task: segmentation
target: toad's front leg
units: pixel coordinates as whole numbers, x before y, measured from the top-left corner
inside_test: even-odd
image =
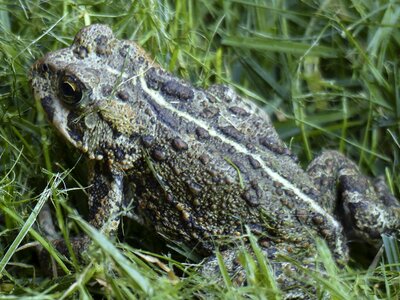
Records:
[[[121,213],[123,190],[123,176],[122,172],[112,171],[106,164],[96,161],[92,161],[89,167],[89,186],[88,190],[89,198],[89,223],[99,231],[107,236],[113,236],[118,229]],[[88,248],[91,242],[88,236],[85,235],[71,238],[71,243],[72,249],[77,256],[81,257],[83,252]],[[67,255],[68,249],[64,239],[55,239],[48,235],[49,238],[60,253]],[[41,249],[40,257],[46,258],[47,254]],[[45,270],[49,259],[43,259]]]
[[[106,164],[96,161],[90,163],[89,174],[89,220],[90,224],[106,236],[113,236],[118,229],[121,213],[123,190],[123,172],[112,171]],[[91,243],[90,238],[86,235],[70,238],[71,248],[75,255],[80,259],[84,259],[83,253],[87,250]],[[50,234],[49,228],[45,228],[44,230],[48,238],[54,246],[61,254],[66,255],[70,254],[65,240],[61,238],[57,238],[57,234]],[[38,253],[40,262],[42,269],[46,272],[51,272],[55,273],[57,271],[54,264],[52,264],[48,252],[39,246]],[[43,224],[51,229],[54,227],[51,222],[47,221]],[[50,218],[50,213],[45,214],[40,214]]]
[[[94,161],[96,162],[91,162],[90,170],[89,183],[90,185],[88,190],[89,194],[89,221],[91,225],[107,236],[112,236],[117,231],[120,220],[123,195],[123,175],[122,171],[113,170],[105,163]]]

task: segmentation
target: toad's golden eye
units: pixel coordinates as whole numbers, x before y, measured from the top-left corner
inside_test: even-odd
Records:
[[[60,78],[59,83],[59,95],[60,97],[66,104],[71,105],[75,105],[79,103],[82,99],[83,95],[83,85],[75,76],[69,75],[64,75]]]

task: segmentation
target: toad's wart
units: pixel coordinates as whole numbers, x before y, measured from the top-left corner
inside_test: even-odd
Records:
[[[294,156],[279,138],[266,113],[225,86],[214,86],[206,90],[195,87],[163,70],[135,42],[116,39],[110,28],[103,25],[92,25],[81,30],[70,47],[49,53],[35,63],[31,73],[31,82],[36,98],[40,100],[48,118],[67,140],[87,155],[91,161],[89,197],[90,223],[107,235],[117,230],[121,211],[130,206],[129,216],[169,238],[196,248],[199,253],[210,258],[205,267],[211,269],[215,264],[214,251],[217,244],[221,248],[229,268],[234,270],[237,266],[233,244],[226,242],[227,238],[243,235],[247,226],[258,239],[265,255],[269,258],[282,286],[289,289],[293,283],[281,269],[286,265],[278,256],[284,255],[309,264],[316,253],[315,236],[325,239],[335,258],[343,263],[349,260],[347,242],[350,238],[378,247],[381,233],[399,233],[400,213],[398,203],[381,180],[372,180],[360,174],[355,164],[337,152],[331,151],[323,153],[313,161],[305,171],[298,165]]]

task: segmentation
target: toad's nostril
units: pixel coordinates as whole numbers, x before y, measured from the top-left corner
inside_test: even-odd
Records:
[[[49,72],[49,68],[50,69],[48,65],[49,64],[43,63],[39,66],[39,68],[42,73],[46,73]]]
[[[37,60],[32,67],[32,71],[31,72],[36,74],[42,77],[47,74],[52,73],[54,73],[56,69],[53,64],[49,63],[45,56],[44,58]]]

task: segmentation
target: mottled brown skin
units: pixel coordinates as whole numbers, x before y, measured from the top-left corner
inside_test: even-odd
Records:
[[[326,240],[336,259],[345,263],[348,259],[347,237],[359,239],[378,247],[381,233],[399,233],[399,204],[381,181],[372,182],[360,173],[354,163],[336,152],[326,152],[312,162],[306,171],[302,170],[291,152],[280,139],[265,112],[224,86],[214,86],[206,90],[195,87],[163,70],[134,42],[116,39],[108,26],[92,25],[81,30],[70,47],[49,53],[35,63],[31,76],[33,89],[52,123],[73,145],[85,153],[93,163],[90,172],[89,206],[91,224],[106,234],[112,234],[117,229],[122,208],[130,205],[129,215],[162,235],[194,247],[205,256],[210,256],[217,245],[224,249],[227,260],[232,257],[227,237],[242,236],[246,226],[259,237],[266,254],[274,261],[279,254],[286,254],[304,262],[315,255],[315,236]]]

